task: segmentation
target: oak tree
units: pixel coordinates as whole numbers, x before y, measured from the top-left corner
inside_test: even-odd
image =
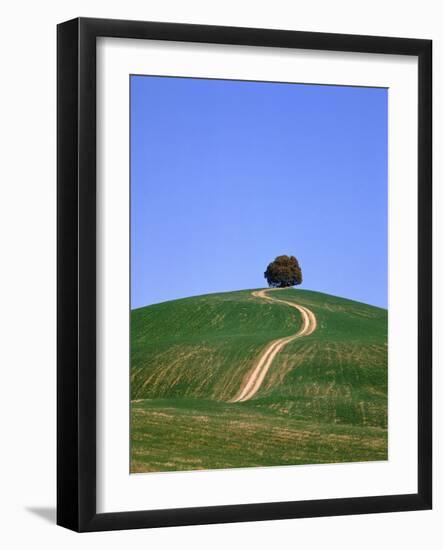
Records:
[[[270,287],[279,288],[291,287],[302,283],[302,272],[297,259],[294,256],[282,255],[276,257],[275,260],[268,265],[264,275]]]

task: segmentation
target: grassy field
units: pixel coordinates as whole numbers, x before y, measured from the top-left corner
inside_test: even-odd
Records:
[[[131,317],[131,471],[138,472],[383,460],[387,460],[387,310],[312,291],[288,289],[277,291],[278,297],[307,307],[316,315],[318,326],[314,334],[292,341],[277,355],[260,389],[253,399],[242,403],[228,403],[238,391],[262,351],[271,340],[294,334],[302,324],[298,310],[283,304],[270,303],[251,295],[252,290],[208,295],[167,302],[134,310]]]

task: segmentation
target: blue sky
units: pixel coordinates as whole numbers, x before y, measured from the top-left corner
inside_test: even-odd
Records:
[[[281,254],[295,255],[300,262],[304,281],[300,288],[320,291],[387,308],[387,123],[388,93],[387,89],[141,76],[131,76],[131,308],[193,295],[267,286],[263,274],[268,263]]]

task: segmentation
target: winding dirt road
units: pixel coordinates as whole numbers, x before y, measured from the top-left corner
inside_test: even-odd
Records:
[[[261,298],[273,303],[281,303],[295,308],[301,313],[302,319],[302,325],[298,332],[293,335],[277,339],[270,342],[263,352],[258,361],[251,371],[235,398],[231,400],[231,403],[242,402],[249,400],[255,395],[261,386],[268,371],[276,355],[289,343],[298,338],[312,334],[317,329],[317,321],[313,312],[307,308],[293,302],[272,297],[267,295],[268,292],[274,292],[280,289],[264,289],[252,292],[253,297]]]

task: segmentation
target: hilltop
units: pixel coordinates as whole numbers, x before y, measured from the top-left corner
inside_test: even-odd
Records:
[[[253,290],[214,294],[176,300],[132,310],[131,318],[132,471],[199,469],[243,466],[377,460],[387,459],[387,310],[338,297],[306,290],[284,289],[272,293],[281,303],[264,299]],[[258,387],[250,391],[243,402],[231,403],[245,385],[259,359],[276,339],[284,343],[276,351]],[[303,309],[315,315],[315,331],[304,330]]]

